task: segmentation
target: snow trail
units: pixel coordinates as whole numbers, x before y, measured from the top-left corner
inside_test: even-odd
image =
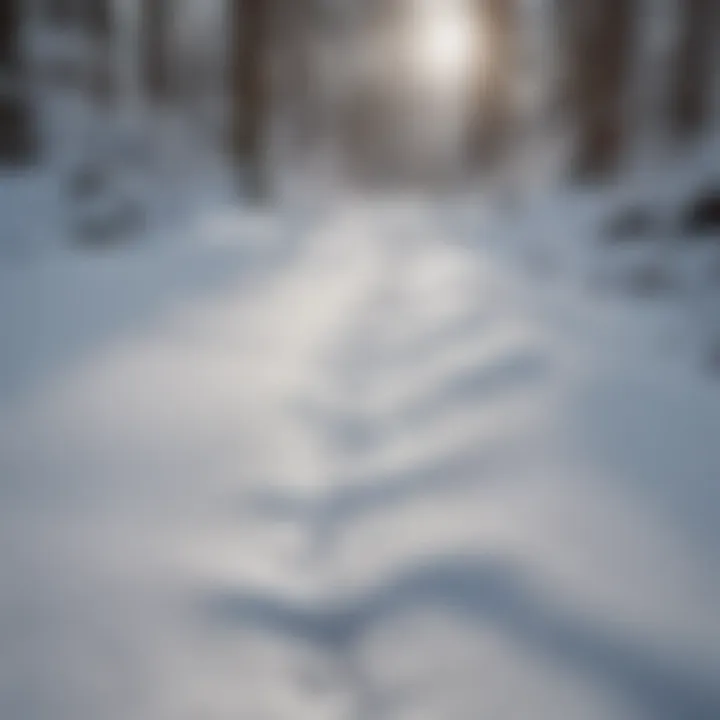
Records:
[[[237,217],[200,219],[188,241],[97,257],[55,256],[43,263],[0,267],[0,326],[4,341],[0,435],[1,717],[14,718],[168,718],[532,718],[697,720],[719,716],[720,579],[716,573],[720,406],[717,388],[656,359],[635,335],[641,324],[586,305],[570,290],[535,285],[497,244],[499,230],[472,221],[464,234],[433,204],[358,204],[330,211],[315,221]]]

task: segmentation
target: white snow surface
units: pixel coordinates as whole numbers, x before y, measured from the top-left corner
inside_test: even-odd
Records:
[[[686,306],[601,295],[574,270],[582,261],[580,216],[565,205],[538,202],[523,220],[503,217],[475,201],[354,200],[305,211],[291,206],[267,214],[205,200],[159,236],[155,225],[141,241],[100,251],[73,249],[47,228],[36,229],[31,251],[20,252],[35,192],[52,196],[51,184],[18,177],[0,180],[5,248],[0,266],[0,717],[4,720],[253,720],[388,719],[707,720],[720,717],[720,384],[693,362]],[[58,240],[40,249],[43,236]]]

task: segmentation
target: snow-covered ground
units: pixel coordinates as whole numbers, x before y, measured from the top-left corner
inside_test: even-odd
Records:
[[[711,720],[720,716],[720,383],[695,364],[684,304],[604,295],[578,271],[580,223],[548,203],[515,220],[472,202],[358,200],[305,212],[290,208],[265,215],[220,202],[183,215],[168,237],[95,251],[56,244],[20,253],[19,237],[30,224],[33,192],[54,193],[16,177],[3,182],[5,252],[0,265],[0,715],[7,720],[433,719]]]

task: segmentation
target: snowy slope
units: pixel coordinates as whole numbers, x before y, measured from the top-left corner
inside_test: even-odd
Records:
[[[592,297],[584,287],[559,281],[558,258],[532,254],[533,237],[553,234],[539,219],[517,226],[476,207],[410,201],[356,202],[301,218],[295,211],[264,218],[222,207],[197,217],[176,243],[152,243],[100,253],[57,252],[26,262],[0,262],[0,716],[9,720],[243,718],[532,718],[694,720],[720,717],[720,580],[718,558],[720,385],[661,348],[666,316],[642,305]],[[529,274],[518,258],[531,258],[537,273]]]

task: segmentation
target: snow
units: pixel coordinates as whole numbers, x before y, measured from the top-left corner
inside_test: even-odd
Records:
[[[589,279],[601,256],[586,241],[593,202],[538,199],[516,217],[473,199],[350,199],[315,208],[289,204],[264,213],[196,194],[191,184],[171,186],[182,198],[155,215],[138,241],[95,251],[73,247],[56,223],[60,205],[53,180],[29,175],[0,181],[3,237],[23,232],[32,215],[13,198],[42,203],[32,253],[6,253],[0,264],[0,717],[10,720],[241,718],[534,718],[690,720],[720,716],[720,577],[718,573],[720,384],[695,364],[684,303],[599,294]]]

